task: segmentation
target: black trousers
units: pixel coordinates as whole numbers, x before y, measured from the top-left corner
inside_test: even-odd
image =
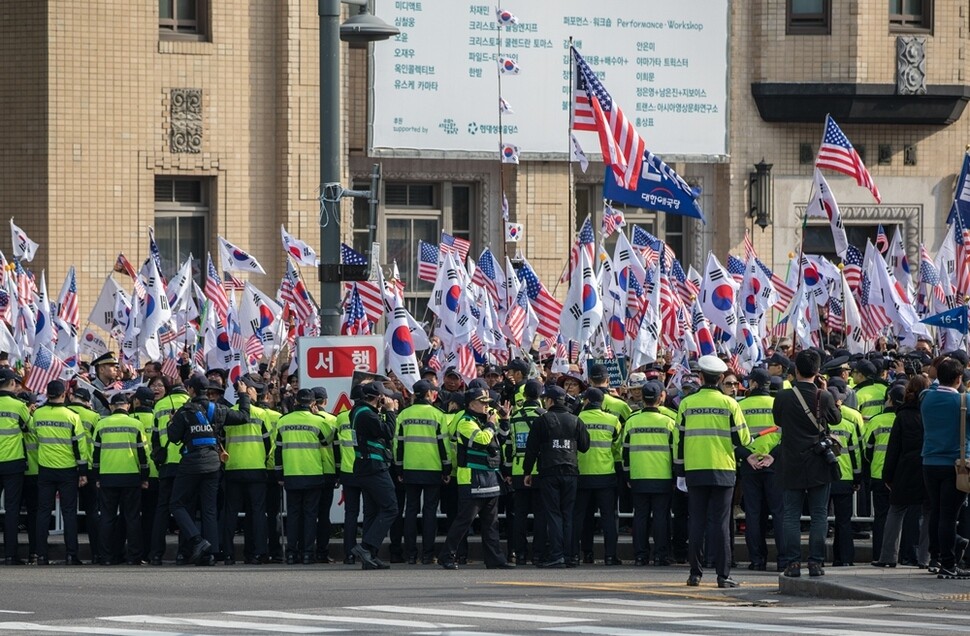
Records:
[[[839,562],[846,565],[854,563],[855,557],[854,543],[852,525],[852,507],[854,491],[852,481],[840,481],[831,483],[830,496],[834,513],[834,527],[833,562]],[[879,560],[879,552],[873,552],[873,560]],[[884,524],[884,520],[880,527],[880,535]]]
[[[669,533],[670,505],[671,496],[669,492],[659,493],[645,493],[631,492],[634,515],[633,520],[633,541],[635,557],[645,561],[650,558],[648,535],[652,535],[654,544],[653,556],[655,560],[667,558],[669,554]],[[648,534],[648,524],[650,529]]]
[[[37,521],[38,499],[38,475],[24,476],[23,497],[23,503],[26,513],[26,521],[28,541],[28,553],[29,557],[33,557],[36,553]]]
[[[956,489],[956,478],[953,466],[923,465],[924,481],[929,497],[931,507],[930,516],[930,524],[929,549],[931,554],[939,554],[939,561],[943,567],[952,568],[955,564],[955,549],[957,519],[968,495]]]
[[[283,552],[281,540],[280,517],[282,506],[283,488],[279,484],[275,474],[271,474],[266,481],[266,518],[268,555],[273,558],[282,558]],[[248,558],[256,555],[247,555]]]
[[[36,545],[38,557],[48,558],[48,537],[52,513],[55,507],[55,497],[59,494],[64,528],[64,539],[67,556],[78,558],[78,529],[77,518],[78,496],[78,473],[76,469],[49,469],[41,468],[38,475],[38,501],[36,521]]]
[[[593,526],[587,511],[592,512],[594,506],[599,510],[604,539],[604,557],[616,557],[618,536],[616,502],[616,487],[607,487],[594,489],[580,488],[577,491],[573,525],[577,529],[583,526],[584,532]],[[571,554],[579,554],[579,533],[574,531],[573,547]]]
[[[286,525],[287,551],[288,555],[297,555],[301,550],[304,555],[313,555],[317,532],[317,519],[319,511],[321,488],[309,488],[307,489],[286,489],[287,505],[287,521]]]
[[[448,532],[445,542],[444,550],[438,560],[442,562],[454,561],[458,547],[462,539],[466,537],[476,516],[480,519],[483,556],[486,567],[503,564],[507,561],[502,549],[498,525],[498,496],[487,498],[479,498],[463,497],[459,498],[459,505],[456,517]]]
[[[405,551],[408,557],[417,558],[418,512],[421,514],[422,556],[425,560],[434,558],[437,529],[437,513],[441,489],[440,485],[416,484],[405,484],[406,494],[406,500],[404,520],[404,541]]]
[[[23,473],[0,474],[0,492],[3,496],[5,512],[4,517],[4,558],[17,558],[19,541],[18,534],[19,517],[23,495],[24,481]]]
[[[350,555],[351,551],[357,544],[358,526],[360,517],[362,494],[361,489],[357,486],[357,482],[353,480],[352,484],[343,483],[342,488],[344,511],[343,548],[345,557]]]
[[[884,533],[884,528],[890,505],[890,492],[882,479],[871,478],[871,484],[874,521],[873,519],[872,536],[873,553],[877,561],[881,551]]]
[[[397,506],[397,514],[390,527],[389,532],[389,550],[392,557],[403,558],[404,553],[404,549],[402,545],[404,537],[404,516],[406,501],[406,488],[403,484],[392,478],[392,482],[394,483]]]
[[[79,504],[85,515],[85,527],[92,553],[92,560],[97,563],[101,558],[110,559],[110,553],[101,553],[102,543],[99,534],[100,525],[99,514],[99,494],[93,481],[89,481],[86,485],[78,490]]]
[[[740,475],[745,515],[745,541],[751,563],[762,565],[768,561],[767,540],[767,531],[768,515],[771,515],[775,538],[776,552],[780,554],[783,534],[783,501],[782,492],[776,481],[776,474],[772,471],[761,470]]]
[[[164,559],[166,549],[166,537],[168,532],[173,502],[172,498],[175,476],[158,478],[158,497],[152,527],[150,548],[149,552],[150,558]],[[184,554],[188,537],[180,533],[178,537],[178,553]]]
[[[119,521],[119,506],[124,519],[125,539],[127,544],[125,552],[125,559],[129,562],[139,562],[142,552],[142,536],[140,523],[141,501],[141,487],[106,487],[102,486],[99,490],[100,508],[100,522],[99,535],[102,542],[100,553],[104,560],[109,560],[114,552],[120,551],[113,541]]]
[[[154,518],[157,510],[159,489],[159,482],[158,478],[149,478],[149,487],[140,491],[141,503],[141,511],[140,522],[142,554],[140,558],[147,561],[150,557],[152,536],[154,527]]]
[[[395,488],[388,471],[383,471],[369,475],[354,475],[361,490],[363,499],[363,533],[361,543],[372,555],[376,555],[395,520],[398,516],[398,502]]]
[[[682,562],[687,559],[688,545],[688,494],[673,486],[671,501],[672,522],[671,527],[671,550],[675,560]]]
[[[182,534],[186,535],[186,539],[194,541],[202,537],[211,544],[209,554],[219,553],[218,500],[218,495],[220,480],[220,470],[207,473],[195,474],[177,474],[173,485],[171,510]],[[202,528],[198,528],[190,512],[197,496],[200,516]]]
[[[703,574],[702,563],[702,554],[706,533],[710,533],[708,543],[715,553],[708,555],[708,560],[713,562],[718,576],[726,578],[730,576],[730,523],[734,486],[690,486],[688,500],[689,521],[688,560],[690,564],[690,574],[699,576]]]
[[[451,481],[443,486],[441,492],[440,506],[442,511],[446,517],[446,528],[450,528],[457,516],[459,505],[459,496],[456,478],[453,475]],[[460,541],[457,551],[459,557],[467,557],[468,552],[467,536]]]
[[[541,496],[543,516],[545,520],[545,542],[548,548],[544,550],[538,540],[538,529],[536,539],[536,549],[543,552],[542,558],[546,562],[558,561],[560,559],[574,560],[578,557],[574,547],[575,526],[574,520],[578,483],[578,475],[557,475],[540,475],[536,480]]]
[[[267,554],[266,513],[266,488],[264,480],[254,481],[240,481],[227,477],[225,483],[223,529],[221,546],[226,558],[235,559],[234,537],[239,512],[246,510],[246,524],[247,542],[252,541],[254,557]]]
[[[316,553],[318,562],[329,558],[329,548],[332,526],[330,514],[334,496],[334,486],[336,482],[336,477],[332,475],[325,475],[324,479],[325,483],[321,491],[320,501],[318,507],[318,515],[316,545]]]
[[[513,494],[514,519],[511,531],[513,552],[517,558],[527,558],[530,553],[528,546],[528,516],[531,512],[533,518],[534,536],[531,553],[532,558],[537,562],[547,561],[544,555],[547,539],[547,523],[544,511],[543,498],[540,485],[542,478],[538,476],[533,476],[533,487],[523,487],[516,490]],[[574,492],[572,505],[576,504]]]

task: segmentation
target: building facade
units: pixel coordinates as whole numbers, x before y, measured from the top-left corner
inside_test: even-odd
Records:
[[[169,274],[190,252],[202,267],[219,234],[258,257],[268,272],[251,280],[266,292],[275,289],[285,266],[278,227],[319,246],[319,23],[316,1],[160,0],[154,3],[5,0],[0,17],[0,216],[13,219],[42,247],[31,268],[45,271],[54,288],[72,263],[77,266],[82,315],[90,309],[120,250],[136,263],[147,255],[147,227],[153,226]],[[803,238],[802,221],[825,114],[830,111],[864,158],[882,194],[881,204],[847,177],[829,175],[853,243],[874,236],[877,224],[901,226],[913,257],[920,241],[936,250],[968,138],[967,75],[968,4],[954,0],[733,0],[729,1],[728,160],[717,163],[673,163],[684,179],[700,188],[706,223],[629,208],[625,215],[668,242],[686,265],[702,263],[708,249],[721,257],[738,249],[747,230],[763,259],[782,269]],[[441,230],[471,240],[473,254],[488,245],[497,253],[524,254],[552,290],[561,275],[577,225],[590,213],[597,228],[602,212],[601,168],[571,177],[565,161],[526,161],[503,169],[499,161],[369,157],[368,152],[368,50],[342,47],[342,75],[332,83],[342,91],[341,153],[345,187],[368,188],[373,164],[381,163],[382,176],[375,232],[385,265],[396,259],[418,318],[431,286],[416,279],[417,239],[436,242]],[[370,248],[369,210],[365,199],[343,202],[340,236],[363,252]],[[771,165],[769,223],[761,230],[752,214],[751,175],[762,160]],[[528,228],[521,244],[505,244],[501,216],[502,182],[514,217]],[[833,253],[827,226],[810,223],[803,233],[807,252]],[[304,270],[310,291],[320,290],[315,271]]]

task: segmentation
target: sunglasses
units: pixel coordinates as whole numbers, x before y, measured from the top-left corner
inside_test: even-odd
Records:
[[[741,383],[737,382],[723,382],[722,385],[730,387],[737,386]]]

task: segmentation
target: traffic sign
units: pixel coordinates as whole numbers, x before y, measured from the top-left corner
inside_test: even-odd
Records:
[[[351,402],[349,395],[354,374],[359,372],[379,374],[384,372],[383,340],[381,336],[325,336],[298,338],[299,368],[300,388],[324,387],[328,394],[328,410],[337,413],[350,407]]]

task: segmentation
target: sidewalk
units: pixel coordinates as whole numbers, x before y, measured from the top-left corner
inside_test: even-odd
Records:
[[[906,602],[939,601],[954,603],[970,601],[970,580],[942,580],[924,570],[913,567],[877,568],[868,565],[840,568],[826,568],[826,576],[810,579],[804,566],[801,578],[778,577],[779,594],[835,600],[845,600]]]

